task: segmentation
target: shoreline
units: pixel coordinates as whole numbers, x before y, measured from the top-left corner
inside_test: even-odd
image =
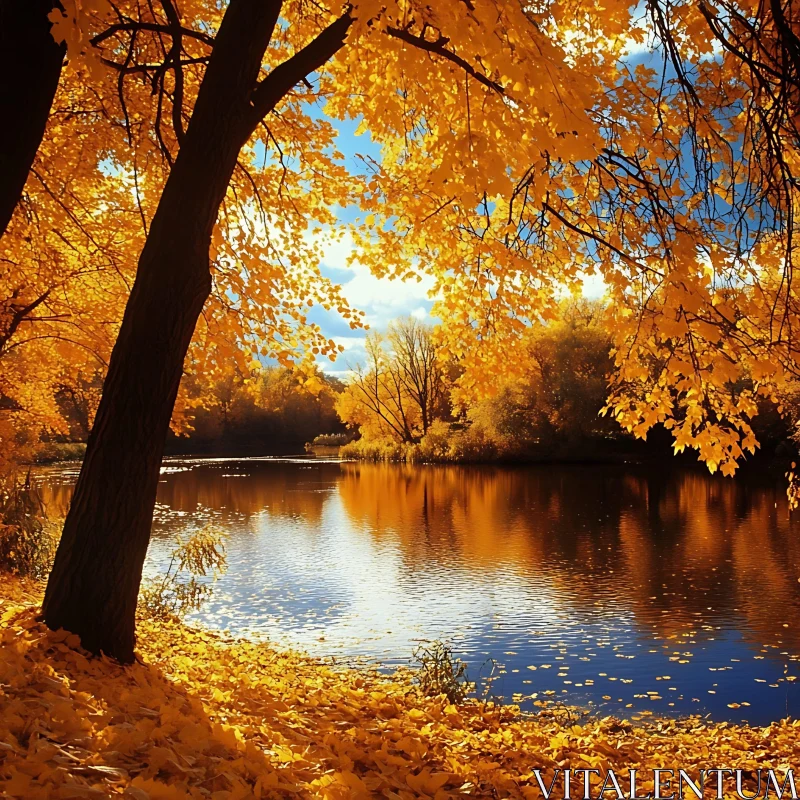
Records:
[[[516,708],[469,700],[456,706],[442,697],[424,697],[406,674],[383,675],[351,668],[333,667],[303,655],[171,623],[139,622],[138,662],[126,669],[107,659],[88,658],[65,632],[49,632],[34,619],[38,588],[6,576],[0,580],[0,720],[0,788],[8,798],[125,797],[134,800],[281,797],[358,798],[375,796],[442,799],[455,797],[547,798],[541,790],[564,778],[564,770],[618,774],[624,795],[626,774],[637,768],[639,797],[653,791],[654,769],[685,769],[689,775],[720,768],[741,770],[747,796],[755,795],[755,769],[784,769],[796,760],[800,723],[786,719],[761,727],[708,722],[700,718],[655,718],[640,726],[612,717],[570,720],[548,708],[535,715],[521,715]],[[556,788],[550,799],[566,796]]]

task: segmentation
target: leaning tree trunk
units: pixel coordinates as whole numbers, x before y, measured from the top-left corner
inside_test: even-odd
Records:
[[[0,0],[0,121],[0,238],[4,234],[22,192],[37,150],[41,142],[59,79],[65,52],[65,45],[56,43],[52,36],[48,14],[55,8],[62,9],[59,0]]]
[[[102,396],[44,599],[43,619],[51,629],[65,628],[80,635],[83,647],[130,663],[134,654],[136,601],[150,532],[163,448],[187,350],[199,315],[210,291],[209,248],[213,227],[240,150],[252,130],[251,94],[280,8],[279,0],[231,0],[221,25],[185,138],[164,190],[139,262],[137,275],[110,362]]]

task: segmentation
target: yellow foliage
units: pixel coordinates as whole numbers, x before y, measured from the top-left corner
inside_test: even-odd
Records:
[[[264,644],[231,640],[169,622],[146,622],[140,630],[140,660],[126,669],[106,659],[89,659],[65,632],[50,632],[35,620],[38,589],[15,579],[3,578],[0,590],[0,794],[20,800],[123,797],[129,800],[250,800],[291,796],[332,800],[375,797],[444,799],[458,796],[520,798],[541,797],[532,769],[540,768],[546,786],[559,766],[614,769],[626,776],[628,769],[674,768],[678,764],[692,773],[713,763],[744,771],[793,763],[800,723],[786,720],[762,729],[701,720],[656,720],[644,729],[610,718],[566,725],[564,715],[545,708],[536,717],[521,716],[516,708],[468,701],[456,707],[442,697],[427,698],[415,689],[407,673],[391,676],[330,666],[295,653],[277,651]],[[651,773],[642,772],[639,785],[642,794],[653,790]]]
[[[642,438],[659,421],[672,425],[676,448],[694,447],[711,468],[732,471],[744,451],[756,448],[749,423],[757,394],[774,395],[800,374],[793,330],[799,312],[793,273],[799,140],[794,76],[784,55],[791,28],[732,0],[714,6],[679,0],[659,4],[661,28],[632,3],[404,0],[307,3],[285,0],[260,75],[271,75],[344,13],[351,24],[341,50],[288,91],[244,144],[212,238],[210,256],[214,288],[194,337],[186,372],[200,375],[234,362],[244,371],[260,355],[287,365],[310,355],[334,359],[342,348],[307,317],[310,306],[319,305],[356,329],[364,320],[320,269],[328,242],[350,233],[357,246],[352,256],[378,276],[412,279],[429,275],[449,354],[463,361],[462,389],[473,399],[492,392],[506,373],[510,350],[536,321],[551,319],[564,292],[578,294],[586,274],[602,278],[611,302],[618,372],[608,411],[626,428]],[[72,0],[52,16],[55,37],[67,42],[69,57],[37,159],[11,226],[0,243],[0,388],[38,429],[64,430],[53,395],[78,372],[104,371],[142,247],[198,93],[226,5],[210,0],[185,0],[172,21],[166,4]],[[361,152],[354,170],[337,147],[337,123],[357,119],[381,155]],[[630,53],[650,35],[669,40],[660,47],[687,71],[676,80],[645,65],[661,60]],[[391,434],[405,442],[418,438],[412,419]],[[338,217],[337,208],[352,208],[359,216],[351,225]],[[736,386],[753,377],[755,388]]]

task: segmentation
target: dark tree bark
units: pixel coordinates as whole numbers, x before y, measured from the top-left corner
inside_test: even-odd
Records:
[[[185,357],[198,318],[211,287],[209,252],[212,231],[240,150],[261,120],[299,79],[319,67],[342,46],[351,19],[343,17],[321,33],[319,37],[257,84],[261,62],[279,15],[282,0],[231,0],[216,38],[214,48],[185,137],[164,190],[139,262],[137,275],[112,354],[102,396],[44,600],[43,619],[53,629],[64,628],[80,635],[83,647],[128,662],[133,661],[135,641],[135,611],[144,558],[148,546],[162,454]]]
[[[59,79],[66,49],[64,44],[57,44],[52,36],[48,14],[55,8],[61,9],[61,3],[53,0],[0,0],[0,121],[0,238],[4,234],[23,189],[36,153],[41,142]]]

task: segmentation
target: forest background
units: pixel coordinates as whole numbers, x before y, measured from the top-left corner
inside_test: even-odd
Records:
[[[315,368],[311,386],[307,375],[286,367],[258,363],[243,371],[235,361],[212,377],[190,376],[186,388],[187,410],[183,428],[171,432],[166,444],[166,454],[235,456],[296,454],[307,450],[318,455],[373,460],[439,462],[663,460],[673,455],[672,439],[663,427],[657,426],[646,439],[637,440],[605,411],[613,366],[613,342],[606,308],[601,300],[563,299],[555,319],[529,327],[517,357],[525,360],[488,397],[466,404],[457,387],[462,368],[439,345],[436,326],[411,315],[390,321],[385,331],[367,331],[360,360],[339,359],[352,368],[330,372]],[[94,401],[103,378],[98,371],[91,380],[57,388],[56,405],[66,427],[55,435],[23,428],[18,432],[19,442],[28,442],[30,458],[39,463],[82,458],[90,427]],[[788,393],[780,410],[774,400],[763,398],[753,424],[762,449],[750,461],[784,470],[796,453],[797,398]],[[752,380],[743,379],[742,386],[752,390]],[[695,459],[687,453],[683,465]]]
[[[668,430],[659,425],[641,437],[623,429],[609,412],[608,395],[614,369],[613,344],[608,309],[603,302],[572,298],[561,302],[551,320],[534,323],[525,332],[515,354],[516,362],[505,377],[498,377],[491,394],[470,402],[459,389],[459,379],[464,371],[456,359],[448,359],[437,344],[437,330],[411,317],[391,322],[385,335],[373,334],[367,337],[365,366],[356,368],[339,394],[335,407],[351,434],[341,453],[350,458],[433,462],[663,460],[677,453]],[[753,423],[766,461],[785,467],[795,450],[796,400],[787,392],[781,406],[770,398],[762,398]],[[744,379],[739,390],[753,390],[752,380]]]

